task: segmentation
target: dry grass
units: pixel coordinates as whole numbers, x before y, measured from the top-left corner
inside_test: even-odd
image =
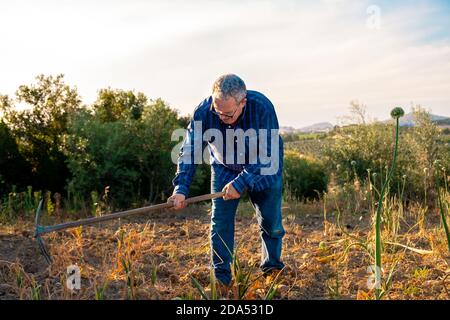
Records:
[[[201,299],[199,291],[192,285],[190,275],[194,276],[202,286],[207,287],[210,281],[209,262],[209,206],[192,207],[183,212],[162,212],[142,217],[118,221],[46,235],[45,240],[55,263],[48,267],[39,252],[32,233],[33,224],[25,221],[9,226],[0,224],[0,299]],[[286,233],[283,246],[283,257],[286,267],[279,279],[280,283],[275,299],[372,299],[374,294],[366,287],[369,276],[367,269],[373,262],[368,253],[353,243],[358,239],[373,240],[371,213],[347,214],[338,225],[336,218],[336,209],[330,206],[325,222],[322,202],[284,204],[283,211]],[[427,214],[427,223],[420,226],[415,225],[418,208],[413,207],[402,218],[402,227],[395,235],[395,242],[417,249],[428,250],[419,253],[397,245],[385,244],[383,255],[385,276],[395,266],[390,287],[384,299],[450,299],[449,259],[446,241],[439,224],[439,212],[431,209]],[[236,222],[236,243],[240,243],[238,257],[245,265],[253,265],[259,261],[261,241],[251,205],[243,203],[239,207]],[[66,287],[66,268],[70,265],[79,265],[82,274],[81,290],[70,291]],[[245,299],[263,299],[271,284],[260,280],[254,281]],[[384,231],[383,239],[392,239],[389,229]],[[260,278],[260,271],[255,271],[252,279]]]

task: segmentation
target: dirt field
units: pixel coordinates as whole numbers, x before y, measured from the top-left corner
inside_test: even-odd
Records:
[[[180,213],[164,212],[51,234],[43,236],[54,261],[50,267],[41,255],[33,236],[33,224],[29,222],[20,222],[13,225],[0,225],[0,299],[201,299],[200,293],[192,283],[190,273],[203,287],[208,287],[210,280],[209,263],[209,206],[194,207]],[[370,275],[367,268],[374,263],[365,251],[354,245],[344,254],[353,237],[367,239],[370,223],[370,216],[353,216],[343,219],[343,229],[338,228],[333,218],[329,219],[324,228],[324,219],[318,208],[285,206],[284,211],[284,225],[287,233],[284,239],[283,259],[287,267],[276,281],[277,287],[276,299],[367,299],[373,296],[367,285]],[[386,245],[383,261],[385,277],[391,269],[395,265],[390,288],[384,299],[449,299],[450,282],[448,258],[445,241],[437,223],[429,225],[426,233],[412,232],[398,238],[397,242],[422,251],[413,251],[397,245]],[[245,299],[263,299],[272,282],[264,281],[259,270],[249,266],[258,264],[260,256],[260,242],[258,228],[250,206],[245,204],[240,206],[236,224],[237,255],[247,271],[252,273],[251,287],[246,295]],[[78,265],[81,270],[81,290],[70,291],[66,287],[66,268],[70,265]],[[68,220],[68,216],[53,221]],[[230,298],[236,298],[235,293],[230,292]]]

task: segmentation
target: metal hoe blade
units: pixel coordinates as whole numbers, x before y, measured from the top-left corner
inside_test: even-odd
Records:
[[[40,229],[41,228],[40,224],[40,220],[43,204],[43,199],[41,199],[37,208],[35,218],[35,237],[42,255],[43,255],[48,264],[52,264],[52,259],[45,246],[45,244],[41,236]]]

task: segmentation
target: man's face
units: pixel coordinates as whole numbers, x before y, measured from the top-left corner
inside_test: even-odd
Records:
[[[238,103],[235,98],[231,97],[227,99],[222,99],[214,96],[213,99],[213,109],[218,115],[222,122],[226,124],[234,124],[237,120],[241,114],[246,102],[246,97]]]

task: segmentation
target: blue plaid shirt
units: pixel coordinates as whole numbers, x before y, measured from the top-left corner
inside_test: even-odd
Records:
[[[203,101],[195,110],[182,145],[178,160],[176,176],[173,180],[174,192],[188,196],[190,185],[193,179],[198,161],[194,160],[195,148],[201,148],[201,155],[206,143],[209,147],[210,162],[216,176],[223,181],[232,182],[233,187],[241,194],[247,189],[251,191],[261,191],[271,186],[277,177],[282,174],[283,160],[283,142],[278,133],[279,126],[274,107],[268,98],[256,91],[248,90],[246,104],[242,113],[234,126],[223,123],[218,116],[212,112],[212,95]],[[233,163],[227,163],[225,138],[227,129],[235,130],[240,129],[245,130],[254,129],[259,140],[260,134],[259,129],[267,129],[267,156],[271,158],[271,129],[276,129],[279,145],[278,171],[272,175],[263,175],[260,170],[264,167],[271,167],[270,163],[261,163],[259,155],[256,161],[249,161],[248,151],[249,139],[245,139],[245,162],[241,165],[237,160],[237,151]],[[223,135],[223,150],[214,147],[214,139],[200,143],[194,143],[195,139],[201,139],[199,133],[203,134],[208,129],[218,129]],[[194,130],[194,122],[201,123],[201,131]]]

